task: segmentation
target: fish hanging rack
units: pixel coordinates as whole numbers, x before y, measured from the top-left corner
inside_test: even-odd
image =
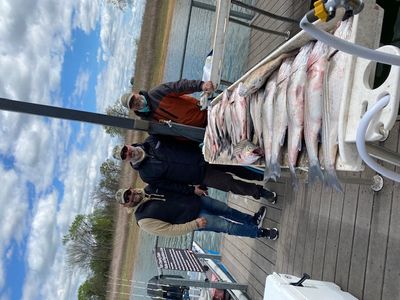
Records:
[[[372,89],[372,82],[375,73],[376,63],[356,56],[346,55],[346,63],[347,67],[343,78],[344,82],[344,88],[342,92],[340,112],[338,145],[339,149],[335,168],[340,171],[364,171],[364,166],[356,147],[356,135],[358,124],[364,113],[384,95],[390,95],[390,102],[380,113],[375,115],[368,128],[365,139],[368,145],[368,151],[375,157],[391,163],[400,166],[400,159],[393,153],[385,149],[380,148],[375,144],[386,139],[398,118],[400,75],[400,66],[391,66],[390,72],[383,84],[376,88]],[[366,47],[375,49],[379,47],[380,34],[383,20],[383,9],[371,1],[367,1],[362,12],[354,16],[351,36],[349,41]],[[255,71],[260,67],[276,58],[282,54],[298,49],[313,39],[306,32],[302,31],[283,44],[255,66],[229,87],[227,91],[232,91]],[[236,160],[226,157],[218,157],[213,161],[205,143],[204,151],[205,159],[211,163],[228,164],[237,164]],[[308,160],[306,153],[301,151],[297,167],[302,170],[307,170]],[[318,27],[327,31],[334,29],[335,22],[322,23],[318,21]],[[400,51],[397,47],[385,46],[378,50],[400,55]],[[287,167],[287,152],[283,148],[282,167]],[[222,93],[210,103],[211,107],[222,100]],[[257,165],[261,167],[262,163]]]

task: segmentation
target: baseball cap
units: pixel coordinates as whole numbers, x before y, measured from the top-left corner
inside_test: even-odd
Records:
[[[115,159],[120,160],[122,160],[121,153],[121,152],[125,145],[116,145],[113,150],[112,155]]]
[[[125,193],[131,189],[120,189],[116,192],[115,197],[116,201],[121,204],[125,204],[126,203],[124,197]]]
[[[130,109],[129,105],[133,94],[132,92],[128,92],[130,93],[126,93],[121,96],[120,100],[122,105],[128,109]]]

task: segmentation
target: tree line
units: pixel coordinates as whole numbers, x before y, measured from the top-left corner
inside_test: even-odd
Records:
[[[120,166],[114,159],[107,159],[100,167],[101,178],[91,196],[95,204],[95,209],[91,214],[85,215],[81,214],[76,216],[67,233],[63,239],[63,243],[66,249],[66,261],[68,266],[72,272],[79,271],[83,271],[89,275],[85,282],[79,287],[78,294],[78,299],[82,300],[106,299],[107,282],[111,264],[113,241],[115,229],[115,219],[116,207],[114,197],[116,191],[119,187],[120,170]]]

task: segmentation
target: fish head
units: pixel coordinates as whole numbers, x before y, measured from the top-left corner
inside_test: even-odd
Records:
[[[235,145],[233,149],[233,156],[238,162],[239,163],[245,165],[249,165],[253,163],[263,156],[264,154],[263,150],[259,147],[247,140],[244,140]]]

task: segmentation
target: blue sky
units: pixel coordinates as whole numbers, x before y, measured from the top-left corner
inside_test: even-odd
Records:
[[[64,250],[61,239],[76,215],[80,213],[90,213],[93,205],[89,196],[97,182],[101,163],[111,155],[111,150],[117,141],[110,138],[100,126],[0,111],[0,181],[2,185],[0,200],[0,300],[19,299],[76,299],[77,289],[86,276],[68,272],[64,262]],[[136,50],[133,46],[140,33],[141,19],[144,9],[144,0],[136,0],[123,12],[102,0],[31,1],[17,0],[2,0],[0,7],[0,97],[103,113],[108,105],[112,105],[129,86],[129,80],[133,72]]]

